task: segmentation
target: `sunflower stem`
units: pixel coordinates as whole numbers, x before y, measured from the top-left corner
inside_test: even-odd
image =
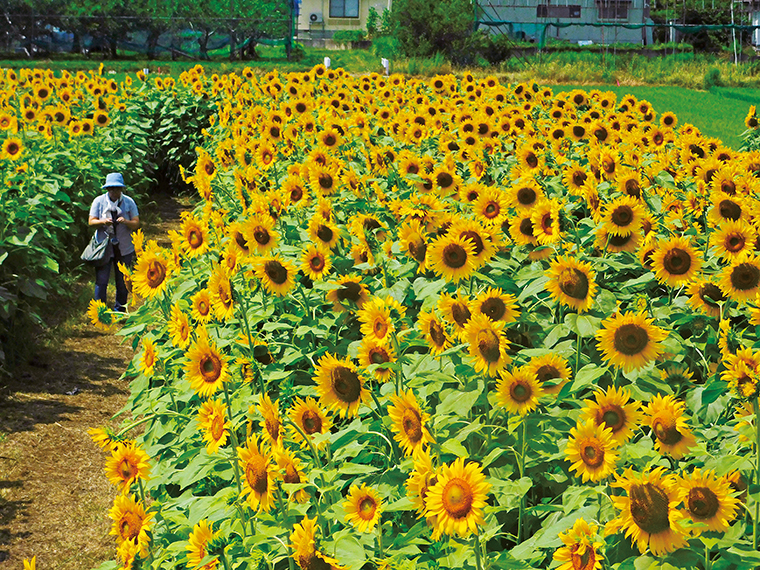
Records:
[[[527,422],[524,417],[521,422],[521,438],[519,464],[519,468],[520,478],[524,477],[525,467],[525,454],[526,442]],[[520,499],[518,511],[517,543],[520,544],[522,537],[522,522],[524,507],[524,494]]]
[[[249,356],[251,364],[255,366],[254,346],[247,313],[248,313],[248,305],[247,301],[243,295],[238,295],[238,297],[241,301],[241,310],[248,340]],[[266,393],[262,378],[260,374],[256,374],[259,386],[260,392],[263,396]]]
[[[711,570],[710,547],[705,542],[705,555],[704,564],[705,570]]]
[[[377,531],[378,547],[378,558],[382,559],[384,555],[383,554],[382,524],[382,520],[380,520],[378,526],[377,524],[378,533]]]
[[[242,494],[242,488],[237,457],[237,450],[239,446],[239,443],[233,421],[233,427],[230,431],[230,435],[233,443],[233,454],[229,459],[233,467],[238,493],[235,503],[241,516],[243,530],[245,535],[245,523],[247,518],[245,515],[243,510],[240,506],[239,500]],[[223,382],[223,386],[228,413],[231,422],[233,417],[228,387],[226,382]],[[252,528],[253,530],[253,522],[251,522]]]
[[[116,440],[134,428],[142,424],[155,418],[157,414],[150,414],[130,424],[117,433],[115,436]]]
[[[225,570],[230,570],[230,568],[229,563],[225,554],[224,550],[222,550],[220,554],[220,557]]]
[[[283,498],[282,496],[283,492],[281,484],[278,480],[277,492],[276,495],[277,497],[278,507],[281,514],[283,527],[285,528],[289,528],[289,517],[287,500],[283,505]],[[287,550],[289,570],[295,570],[295,568],[290,546],[288,546]]]
[[[582,347],[582,338],[580,334],[577,334],[576,341],[576,354],[575,371],[576,376],[580,368],[581,355]]]
[[[475,554],[476,566],[477,570],[483,570],[482,559],[481,561],[480,542],[479,536],[476,532],[473,539],[473,547]]]
[[[756,461],[755,482],[756,486],[760,480],[760,406],[757,395],[753,399],[753,406],[755,417],[755,451]],[[760,515],[760,502],[756,498],[755,503],[755,514],[753,520],[753,549],[757,551],[758,543],[758,519]]]

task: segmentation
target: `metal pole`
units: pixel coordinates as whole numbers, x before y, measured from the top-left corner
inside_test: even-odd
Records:
[[[734,24],[734,1],[732,0],[731,5],[731,13],[732,35],[732,41],[734,57],[734,62],[735,66],[738,65],[738,58],[736,40],[736,32]]]

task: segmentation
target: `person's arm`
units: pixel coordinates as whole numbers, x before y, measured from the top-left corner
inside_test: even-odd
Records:
[[[106,218],[100,219],[91,215],[89,218],[89,226],[98,228],[102,228],[108,226],[112,224],[112,220],[110,218]]]
[[[128,220],[123,217],[119,217],[116,222],[123,224],[132,231],[136,230],[140,227],[140,223],[139,216],[136,216],[129,220]]]

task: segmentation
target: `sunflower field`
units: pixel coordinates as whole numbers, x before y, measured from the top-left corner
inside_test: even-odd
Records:
[[[495,77],[438,76],[429,80],[372,74],[356,76],[318,66],[307,72],[258,76],[249,70],[210,78],[197,66],[161,90],[199,95],[215,107],[192,169],[182,173],[201,198],[171,234],[171,248],[135,235],[138,257],[128,279],[139,302],[124,323],[95,302],[89,311],[94,323],[127,337],[138,351],[126,372],[133,386],[122,429],[93,428],[92,436],[106,451],[105,473],[120,491],[110,513],[119,559],[102,568],[311,569],[559,568],[567,570],[666,568],[749,569],[760,565],[760,433],[757,420],[760,385],[758,211],[760,151],[736,152],[640,99],[579,90],[560,95],[534,84],[503,85]]]

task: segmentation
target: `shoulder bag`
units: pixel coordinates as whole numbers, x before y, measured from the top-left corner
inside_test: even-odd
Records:
[[[81,255],[81,260],[93,267],[99,267],[104,265],[109,261],[108,250],[109,240],[107,237],[98,243],[97,238],[97,231],[91,239],[89,243]]]

